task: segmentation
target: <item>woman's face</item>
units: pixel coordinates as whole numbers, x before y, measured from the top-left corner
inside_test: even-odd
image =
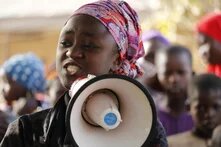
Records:
[[[70,18],[63,28],[60,35],[58,43],[56,59],[56,68],[60,78],[61,82],[65,87],[69,89],[72,83],[77,79],[88,74],[99,75],[105,74],[109,73],[112,68],[118,63],[118,59],[119,55],[117,50],[117,46],[114,39],[103,24],[96,19],[90,16],[86,15],[77,15]]]
[[[214,64],[221,64],[221,42],[217,42],[219,41],[213,39],[202,33],[200,33],[198,34],[198,38],[199,52],[200,54],[205,63]]]
[[[209,91],[199,91],[198,94],[197,98],[192,103],[191,101],[190,109],[193,119],[194,120],[196,129],[201,133],[200,135],[207,137],[211,137],[212,132],[215,127],[219,124],[221,123],[221,115],[220,117],[221,109],[221,90],[215,90],[213,89]]]

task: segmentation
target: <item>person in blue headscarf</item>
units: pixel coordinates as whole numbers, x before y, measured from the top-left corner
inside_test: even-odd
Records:
[[[1,94],[7,104],[7,110],[4,111],[16,111],[16,115],[20,115],[34,112],[38,106],[41,106],[41,102],[39,101],[43,100],[45,89],[45,84],[46,82],[44,74],[44,67],[43,63],[35,54],[31,53],[27,53],[23,54],[17,54],[11,57],[2,64],[0,77],[1,79]],[[15,104],[14,110],[12,107],[14,102]]]

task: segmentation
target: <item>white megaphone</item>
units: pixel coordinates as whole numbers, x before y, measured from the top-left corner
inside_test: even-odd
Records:
[[[67,108],[66,119],[68,130],[72,137],[73,144],[76,144],[80,147],[141,147],[145,143],[146,146],[153,136],[153,129],[156,123],[156,112],[153,100],[148,91],[137,81],[126,76],[121,75],[107,74],[108,75],[96,76],[90,75],[86,78],[80,79],[73,83],[69,93],[71,99]]]

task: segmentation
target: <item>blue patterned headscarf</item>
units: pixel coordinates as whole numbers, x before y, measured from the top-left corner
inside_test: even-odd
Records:
[[[44,67],[43,62],[36,56],[32,53],[28,53],[24,54],[18,54],[13,56],[6,61],[5,62],[2,67],[7,76],[9,77],[13,80],[17,82],[33,93],[44,92],[45,90],[45,86],[46,80],[45,82]]]

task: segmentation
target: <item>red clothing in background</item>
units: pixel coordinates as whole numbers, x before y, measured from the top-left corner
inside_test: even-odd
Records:
[[[219,77],[221,78],[221,65],[218,64],[214,65],[209,64],[207,68],[207,72],[210,73],[214,74]]]

